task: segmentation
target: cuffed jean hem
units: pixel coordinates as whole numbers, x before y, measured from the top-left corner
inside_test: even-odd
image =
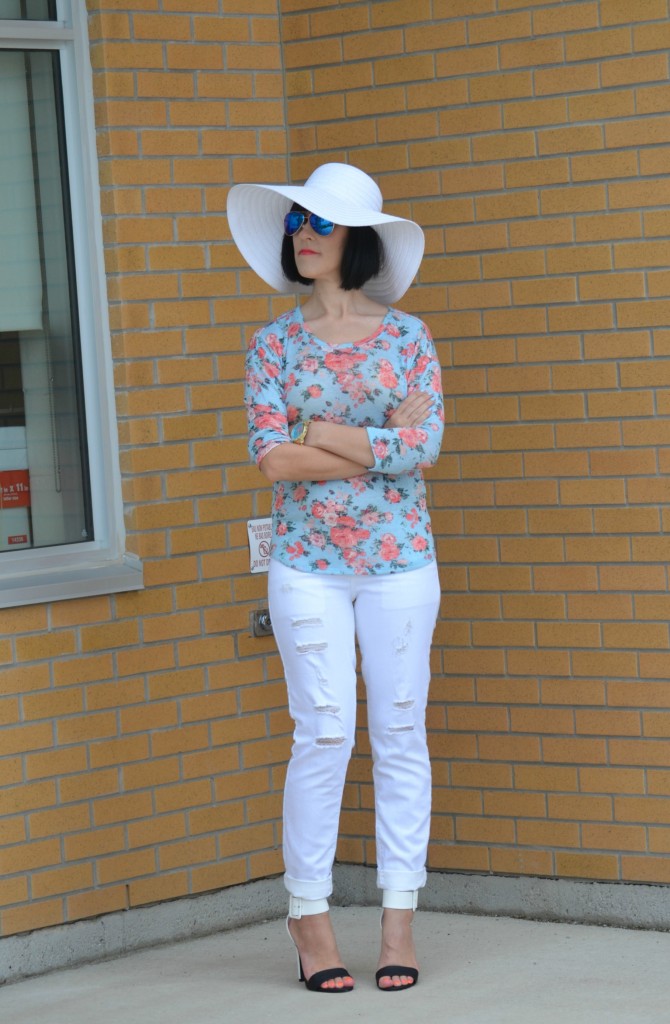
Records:
[[[377,872],[377,888],[386,890],[407,891],[413,891],[424,887],[427,880],[427,873],[424,868],[422,871],[411,872],[397,871],[389,871],[385,870]]]
[[[284,885],[288,892],[293,896],[308,900],[316,900],[330,897],[333,890],[332,877],[323,881],[308,881],[291,878],[288,874],[284,874]]]

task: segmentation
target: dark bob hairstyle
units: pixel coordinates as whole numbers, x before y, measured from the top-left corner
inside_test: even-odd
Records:
[[[360,289],[371,279],[379,274],[384,264],[384,252],[382,240],[378,234],[371,226],[349,227],[342,256],[341,271],[341,287],[346,291]],[[281,250],[281,265],[283,273],[289,281],[309,285],[313,283],[311,279],[303,277],[298,271],[296,263],[292,236],[284,235]],[[303,210],[298,204],[293,204],[291,210]]]

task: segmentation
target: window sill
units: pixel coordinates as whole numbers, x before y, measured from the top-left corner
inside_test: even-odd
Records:
[[[0,608],[5,608],[143,589],[143,569],[141,561],[134,555],[126,554],[121,561],[93,563],[70,569],[61,567],[27,574],[17,574],[0,578]]]

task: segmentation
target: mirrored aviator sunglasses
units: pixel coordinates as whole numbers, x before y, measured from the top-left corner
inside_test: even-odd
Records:
[[[307,220],[316,234],[320,236],[328,236],[334,231],[334,222],[314,214],[292,209],[284,218],[284,231],[287,236],[293,236],[301,229]]]

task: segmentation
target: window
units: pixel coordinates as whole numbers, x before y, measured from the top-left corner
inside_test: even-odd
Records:
[[[125,553],[109,338],[107,325],[85,0],[0,0],[0,333],[0,607],[142,587],[140,561]]]

